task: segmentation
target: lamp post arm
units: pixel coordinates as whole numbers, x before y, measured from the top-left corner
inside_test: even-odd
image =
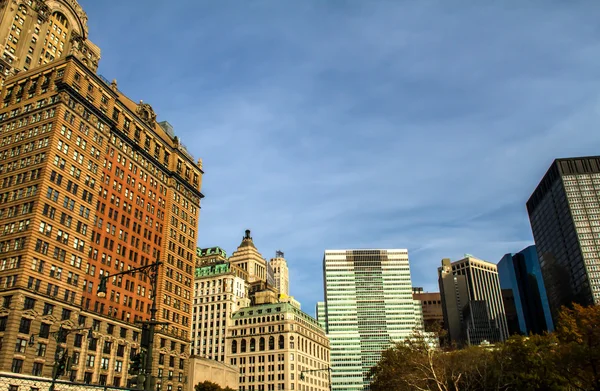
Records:
[[[112,277],[116,277],[122,275],[128,275],[133,274],[139,272],[144,272],[149,269],[157,268],[158,266],[162,265],[162,261],[156,261],[156,262],[140,267],[132,269],[122,271],[117,273],[105,275],[104,275],[99,278],[107,280]]]

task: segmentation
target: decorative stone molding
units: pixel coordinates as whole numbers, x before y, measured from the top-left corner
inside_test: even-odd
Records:
[[[153,109],[149,104],[145,103],[141,100],[140,99],[140,103],[137,105],[136,112],[143,121],[148,125],[153,128],[156,120],[156,115]]]

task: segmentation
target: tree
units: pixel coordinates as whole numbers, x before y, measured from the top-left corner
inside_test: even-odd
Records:
[[[424,337],[418,333],[385,351],[379,363],[370,370],[372,382],[371,387],[372,391],[506,391],[519,390],[542,391],[600,391],[600,306],[583,307],[575,303],[571,309],[562,309],[557,324],[555,333],[542,335],[514,336],[505,342],[489,346],[473,346],[458,350],[451,348],[441,349],[432,347]]]
[[[378,364],[371,369],[370,374],[372,379],[371,391],[406,391],[411,390],[426,391],[430,390],[445,391],[457,390],[457,385],[461,380],[462,375],[447,357],[445,352],[431,346],[425,337],[417,331],[413,336],[400,343],[396,344],[382,353],[382,358]]]
[[[196,384],[195,389],[195,391],[235,391],[229,387],[222,388],[221,386],[215,383],[208,381],[204,381],[204,382]]]
[[[556,329],[558,363],[557,367],[575,390],[589,390],[600,391],[600,306],[583,307],[575,303],[571,309],[563,308],[559,316]]]

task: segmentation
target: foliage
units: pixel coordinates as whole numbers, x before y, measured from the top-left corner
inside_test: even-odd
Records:
[[[204,382],[196,384],[194,391],[235,391],[229,387],[223,388],[217,384],[209,381],[204,381]]]
[[[455,348],[433,349],[419,333],[383,352],[380,362],[371,369],[371,391],[488,391],[530,390],[567,391],[600,391],[600,307],[583,307],[575,304],[572,309],[562,309],[555,333],[527,337],[515,335],[504,343],[493,346],[469,347],[459,350]]]

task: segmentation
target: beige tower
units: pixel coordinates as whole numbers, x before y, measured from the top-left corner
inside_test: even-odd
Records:
[[[87,67],[96,72],[100,56],[100,49],[88,40],[87,16],[76,0],[34,0],[18,1],[0,0],[0,41],[4,46],[0,61],[0,84],[8,76],[72,55],[76,57]]]
[[[231,315],[239,309],[251,305],[248,297],[247,272],[225,260],[219,258],[227,257],[224,251],[217,247],[207,249],[198,249],[198,266],[195,271],[194,299],[192,320],[191,345],[191,351],[193,355],[223,362],[225,361],[225,339],[227,331],[230,325]],[[219,254],[214,258],[208,254]]]
[[[285,294],[283,295],[289,296],[289,272],[286,259],[284,258],[284,254],[281,250],[276,252],[276,257],[271,259],[269,262],[274,274],[275,285],[278,290],[280,294]]]
[[[253,242],[250,230],[246,230],[242,242],[229,259],[230,263],[248,272],[248,282],[252,283],[260,281],[267,282],[268,270],[268,266],[267,262],[258,251]]]

